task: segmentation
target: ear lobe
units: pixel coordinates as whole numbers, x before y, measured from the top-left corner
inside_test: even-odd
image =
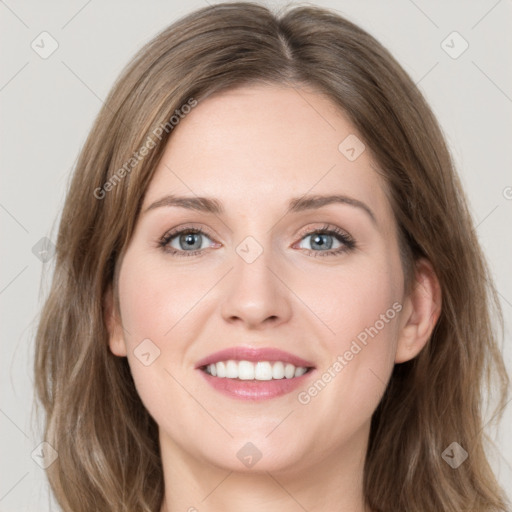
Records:
[[[124,357],[127,355],[126,348],[123,335],[123,331],[118,313],[115,308],[112,286],[111,283],[108,287],[104,297],[104,320],[109,336],[109,346],[112,353],[117,356]]]
[[[427,259],[423,258],[416,263],[415,282],[412,291],[406,299],[406,303],[403,312],[403,326],[400,330],[395,357],[395,363],[401,363],[412,359],[417,356],[429,340],[441,313],[442,292],[439,282],[432,265]]]

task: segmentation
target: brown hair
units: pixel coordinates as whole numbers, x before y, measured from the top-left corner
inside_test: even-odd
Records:
[[[400,235],[405,271],[421,256],[431,261],[443,291],[442,312],[428,344],[415,359],[395,366],[387,391],[373,416],[364,475],[364,493],[369,506],[375,511],[410,512],[441,511],[505,511],[507,503],[484,454],[483,388],[497,382],[498,418],[507,399],[508,379],[497,341],[502,320],[499,302],[468,211],[466,201],[439,126],[417,87],[388,51],[362,29],[333,12],[316,7],[294,7],[277,16],[261,5],[250,3],[224,3],[200,9],[174,23],[145,45],[120,75],[99,114],[77,162],[60,223],[52,285],[42,312],[36,338],[35,372],[37,395],[46,413],[44,437],[58,452],[58,459],[46,471],[58,502],[65,512],[115,511],[156,512],[162,504],[164,487],[156,424],[139,399],[126,359],[114,356],[109,350],[103,303],[106,290],[113,283],[117,301],[116,273],[136,223],[142,199],[172,130],[168,119],[192,99],[199,102],[213,93],[256,82],[312,87],[332,100],[349,118],[365,142],[386,182]],[[442,451],[456,440],[470,455],[458,469],[453,469],[441,458]],[[153,144],[143,159],[130,160],[151,138]]]

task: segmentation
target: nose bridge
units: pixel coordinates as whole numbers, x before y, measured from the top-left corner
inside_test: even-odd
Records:
[[[274,278],[271,268],[275,263],[272,252],[270,239],[266,239],[260,243],[251,234],[237,245],[235,249],[236,254],[235,263],[235,273],[237,280],[240,284],[246,283],[252,287],[261,288],[260,292],[275,287]]]
[[[277,276],[276,268],[280,267],[273,255],[271,237],[271,233],[261,230],[258,239],[252,235],[248,235],[236,246],[233,261],[234,266],[226,299],[223,303],[223,315],[226,320],[231,321],[236,318],[254,326],[270,318],[275,322],[284,320],[289,317],[291,310],[285,287]]]

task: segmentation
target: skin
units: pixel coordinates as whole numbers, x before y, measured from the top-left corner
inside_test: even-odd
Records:
[[[394,215],[385,193],[385,184],[367,150],[351,162],[337,148],[347,136],[358,132],[330,100],[313,90],[271,85],[251,85],[215,95],[199,103],[176,127],[146,193],[141,211],[167,194],[214,197],[223,203],[226,212],[218,215],[169,206],[158,207],[141,214],[121,265],[119,277],[120,312],[113,309],[112,290],[106,295],[111,352],[120,357],[127,357],[140,398],[158,425],[165,482],[165,501],[160,512],[265,510],[271,512],[340,510],[346,512],[368,512],[362,496],[363,470],[371,417],[381,398],[395,363],[413,359],[425,345],[440,314],[440,286],[429,262],[423,260],[417,263],[413,291],[406,297]],[[316,371],[297,392],[261,402],[236,400],[222,395],[206,383],[194,366],[198,360],[218,350],[239,345],[279,347],[314,363]],[[308,404],[299,403],[297,393],[308,389],[351,346],[351,342],[395,303],[403,307]],[[188,257],[173,256],[157,245],[160,238],[172,228],[188,224],[208,231],[202,238],[202,253]],[[364,202],[374,213],[376,224],[364,210],[347,204],[331,204],[315,210],[284,214],[289,199],[307,194],[343,194]],[[335,255],[313,257],[322,250],[307,233],[327,224],[340,228],[355,239],[357,248]],[[237,254],[236,247],[249,235],[260,244],[264,252],[250,264]],[[147,337],[161,352],[149,367],[140,363],[133,351]],[[263,456],[251,469],[244,466],[236,454],[247,442],[253,443]],[[174,249],[188,250],[178,235],[171,243]],[[344,243],[327,236],[335,250]]]

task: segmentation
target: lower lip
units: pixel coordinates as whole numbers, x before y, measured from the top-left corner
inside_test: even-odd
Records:
[[[314,369],[309,370],[308,372],[299,377],[268,380],[267,381],[251,380],[243,380],[215,377],[198,368],[198,370],[205,379],[212,387],[223,394],[235,399],[246,400],[252,400],[254,401],[272,399],[289,393],[300,387],[315,371]]]

